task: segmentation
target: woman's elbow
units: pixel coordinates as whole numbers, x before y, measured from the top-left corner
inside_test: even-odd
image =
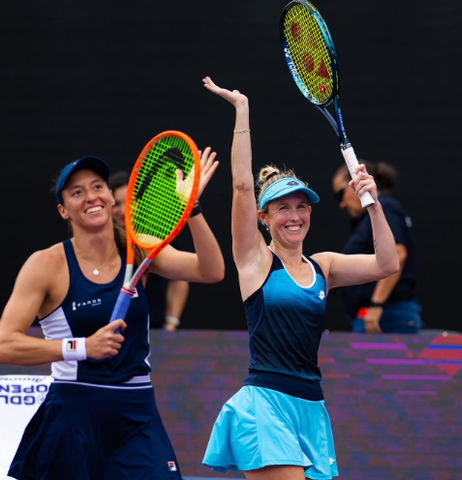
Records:
[[[241,179],[238,179],[234,178],[233,181],[233,190],[235,193],[240,192],[245,193],[249,192],[253,192],[254,187],[254,183],[253,178],[252,176]]]
[[[396,259],[385,264],[382,269],[382,278],[387,278],[399,272],[400,268],[400,263],[398,257],[396,257]]]
[[[8,364],[8,360],[5,342],[5,340],[0,333],[0,365],[4,364]]]
[[[225,270],[224,263],[223,265],[219,267],[214,269],[210,269],[208,272],[203,275],[203,283],[216,283],[221,282],[224,278],[225,274]]]

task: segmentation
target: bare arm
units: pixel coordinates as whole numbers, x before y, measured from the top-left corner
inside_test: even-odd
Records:
[[[169,281],[167,286],[166,297],[166,321],[164,328],[168,330],[173,330],[177,328],[187,300],[189,292],[189,283],[185,281]]]
[[[63,360],[62,349],[62,340],[46,340],[29,336],[26,333],[43,306],[54,295],[55,285],[59,280],[56,273],[62,266],[60,257],[51,249],[50,249],[34,253],[27,261],[18,275],[13,292],[4,310],[0,323],[0,364],[8,364],[24,366],[40,365]],[[99,330],[93,336],[86,338],[86,345],[87,357],[99,359],[117,354],[124,339],[122,335],[113,333],[116,328],[125,329],[125,322],[121,320],[115,322],[116,326],[109,325]]]
[[[378,281],[373,293],[371,300],[377,303],[385,303],[395,287],[399,280],[402,274],[407,256],[407,250],[405,246],[401,244],[397,244],[396,248],[399,261],[399,268],[398,272],[382,280]]]
[[[381,206],[377,198],[377,190],[373,177],[367,174],[364,164],[357,167],[357,177],[349,183],[358,196],[369,190],[376,203],[368,208],[372,226],[375,254],[371,255],[360,254],[356,255],[345,255],[329,252],[319,253],[312,257],[319,262],[325,272],[329,289],[342,286],[355,285],[380,280],[397,273],[399,269],[399,262],[393,235],[389,227]]]
[[[195,253],[184,252],[177,250],[170,245],[166,246],[154,259],[150,266],[150,271],[169,279],[207,283],[213,283],[221,281],[224,276],[224,260],[218,243],[203,215],[199,214],[189,218],[188,223],[193,238]],[[199,188],[198,199],[216,170],[218,163],[214,161],[216,153],[211,151],[210,147],[207,147],[201,157],[201,178]]]
[[[245,298],[246,281],[254,277],[259,277],[264,267],[263,259],[271,257],[264,240],[258,229],[258,224],[253,175],[252,170],[252,157],[249,118],[249,108],[248,99],[237,90],[230,91],[219,87],[207,76],[203,81],[206,88],[213,93],[225,99],[235,107],[236,113],[235,131],[242,133],[234,133],[231,154],[231,164],[233,183],[232,223],[233,257],[240,276],[241,290]]]
[[[399,243],[396,247],[400,265],[398,272],[387,278],[378,281],[371,298],[372,301],[379,304],[385,303],[394,289],[402,274],[407,256],[407,250],[405,246]],[[379,322],[383,312],[383,307],[379,306],[372,306],[367,309],[367,312],[364,318],[365,326],[365,331],[368,333],[381,333]]]
[[[25,366],[45,364],[54,361],[62,360],[61,341],[49,341],[27,336],[25,333],[32,324],[47,296],[50,284],[49,271],[46,267],[47,259],[54,260],[47,252],[37,252],[28,259],[21,270],[16,281],[12,294],[4,310],[0,323],[0,364],[24,365]]]
[[[220,248],[203,215],[200,214],[188,220],[188,224],[192,234],[196,253],[193,253],[177,250],[169,244],[156,256],[150,266],[150,271],[171,280],[179,280],[191,282],[208,283],[213,283],[221,281],[224,277],[224,262]]]

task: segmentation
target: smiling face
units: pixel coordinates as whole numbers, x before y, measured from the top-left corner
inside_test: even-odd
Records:
[[[78,225],[90,227],[98,227],[106,224],[111,217],[114,200],[106,182],[102,177],[92,170],[86,169],[82,169],[71,175],[62,191],[62,197],[63,203],[58,205],[59,212],[64,219],[69,219],[73,225]]]
[[[295,245],[301,244],[309,229],[310,225],[310,219],[311,207],[305,194],[299,191],[297,191],[271,201],[268,205],[267,214],[260,210],[259,214],[260,218],[268,227],[273,240],[286,244]]]

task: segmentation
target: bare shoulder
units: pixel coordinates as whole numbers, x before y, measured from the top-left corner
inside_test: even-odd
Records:
[[[335,252],[326,251],[322,252],[316,253],[310,256],[316,263],[318,263],[323,272],[326,279],[330,276],[329,275],[332,263],[335,257],[341,255]]]
[[[69,281],[66,277],[66,260],[63,246],[61,244],[34,253],[26,260],[17,277],[13,291],[2,316],[2,324],[8,324],[13,328],[25,332],[32,323],[37,314],[42,317],[41,312],[50,313],[64,299],[67,290]]]
[[[28,259],[25,264],[32,263],[36,266],[39,266],[40,264],[47,265],[58,265],[65,260],[65,254],[63,244],[59,243],[52,246],[46,249],[40,250],[33,253]]]
[[[65,265],[66,259],[63,245],[60,243],[43,250],[36,251],[27,259],[21,270],[20,275],[23,276],[25,275],[32,279],[45,279],[54,275],[56,275],[57,271]]]

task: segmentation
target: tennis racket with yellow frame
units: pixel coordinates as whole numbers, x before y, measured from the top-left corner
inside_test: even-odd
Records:
[[[136,284],[158,253],[175,238],[187,222],[197,197],[200,179],[200,158],[198,150],[192,139],[185,134],[177,131],[166,131],[156,136],[145,146],[133,168],[128,185],[125,203],[125,222],[127,238],[127,261],[123,286],[120,292],[109,322],[125,318]],[[148,252],[144,259],[133,275],[135,245]]]
[[[280,34],[284,56],[295,83],[306,98],[319,109],[331,125],[340,141],[341,151],[353,179],[356,175],[355,171],[358,161],[353,148],[347,137],[344,125],[340,106],[339,87],[339,74],[338,61],[334,45],[329,31],[326,24],[318,11],[310,2],[302,1],[293,1],[286,5],[282,13],[280,23]],[[370,193],[367,192],[360,197],[361,205],[365,208],[375,203]],[[326,108],[334,103],[335,119]]]

